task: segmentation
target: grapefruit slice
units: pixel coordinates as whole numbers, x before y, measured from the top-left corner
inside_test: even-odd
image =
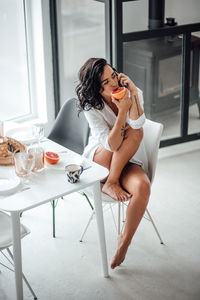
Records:
[[[52,164],[56,164],[59,160],[60,158],[58,154],[53,152],[46,152],[44,156],[47,163]]]
[[[111,93],[112,97],[113,97],[118,100],[123,98],[125,96],[126,92],[126,88],[124,87],[120,87],[116,89]]]

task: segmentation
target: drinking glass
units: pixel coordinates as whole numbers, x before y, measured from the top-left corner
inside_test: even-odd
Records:
[[[25,152],[19,152],[14,154],[15,168],[16,175],[22,178],[22,182],[25,183],[29,183],[28,177],[33,169],[33,168],[35,164],[35,158],[34,154],[30,154]]]
[[[41,147],[31,147],[28,149],[28,153],[30,154],[33,154],[35,157],[35,163],[32,171],[35,172],[41,172],[44,168],[44,149]]]
[[[37,140],[38,145],[40,145],[40,141],[44,138],[44,130],[45,132],[44,128],[44,124],[38,123],[39,124],[34,124],[32,130],[33,135]]]

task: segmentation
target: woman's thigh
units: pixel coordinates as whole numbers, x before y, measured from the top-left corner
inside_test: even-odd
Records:
[[[110,151],[105,149],[101,144],[96,150],[94,154],[93,161],[103,166],[104,167],[106,167],[109,171],[110,169],[110,165],[112,158],[113,152]]]
[[[146,173],[143,169],[143,168],[136,164],[130,163],[128,163],[124,168],[121,175],[120,180],[121,183],[124,189],[128,191],[129,193],[133,195],[137,193],[144,193],[148,195],[149,197],[150,191],[150,182],[148,177]]]

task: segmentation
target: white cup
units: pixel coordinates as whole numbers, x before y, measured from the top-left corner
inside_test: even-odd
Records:
[[[81,175],[83,171],[83,167],[81,165],[75,164],[71,164],[66,166],[65,167],[65,172],[68,178],[68,182],[73,183],[75,183],[79,181],[80,179],[80,175]]]

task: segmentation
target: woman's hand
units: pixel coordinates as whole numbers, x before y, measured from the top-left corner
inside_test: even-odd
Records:
[[[121,73],[119,74],[118,75],[118,79],[122,86],[123,85],[127,87],[127,88],[130,92],[130,98],[131,104],[129,107],[131,118],[135,119],[136,117],[134,112],[132,111],[137,112],[137,117],[139,117],[143,112],[143,111],[140,104],[138,96],[138,92],[137,88],[131,79],[126,75],[122,73]]]
[[[118,75],[118,79],[121,85],[126,87],[131,93],[136,93],[137,91],[137,89],[135,85],[131,79],[126,75],[122,73],[119,73]]]
[[[127,113],[130,108],[132,104],[132,102],[131,98],[128,97],[128,91],[126,91],[126,93],[124,97],[119,100],[116,99],[112,97],[112,102],[117,106],[118,110],[118,112],[123,112]]]

